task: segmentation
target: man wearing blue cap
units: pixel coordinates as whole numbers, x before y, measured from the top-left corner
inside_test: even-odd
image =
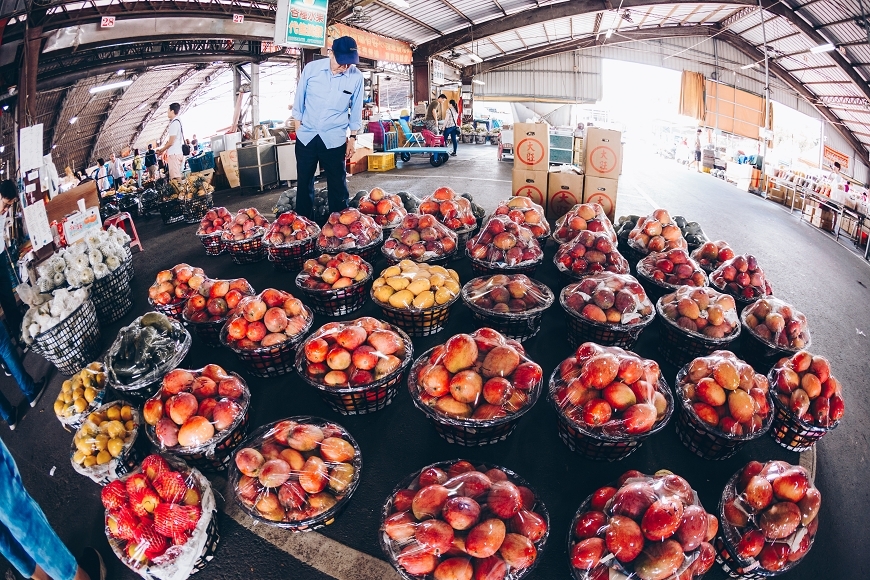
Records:
[[[318,162],[326,174],[330,212],[339,211],[347,207],[349,198],[346,179],[345,162],[353,154],[356,135],[362,126],[363,74],[353,65],[359,62],[357,46],[353,38],[346,36],[335,39],[329,52],[329,58],[316,60],[305,66],[298,84],[292,114],[298,122],[296,152],[298,185],[296,211],[305,217],[314,218],[314,178]]]

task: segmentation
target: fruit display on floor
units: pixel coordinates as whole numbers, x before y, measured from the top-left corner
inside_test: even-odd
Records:
[[[132,449],[137,437],[141,421],[139,412],[135,407],[124,401],[114,401],[103,405],[90,413],[74,434],[71,449],[71,462],[75,471],[90,478],[96,482],[104,484],[127,471],[126,460]]]
[[[158,272],[155,282],[149,288],[148,295],[151,302],[158,305],[168,305],[182,302],[191,294],[196,291],[206,278],[204,271],[200,268],[192,267],[186,264],[179,264],[170,269]]]
[[[105,358],[109,382],[116,390],[129,390],[139,386],[145,386],[159,379],[168,370],[175,367],[186,354],[190,347],[191,339],[190,335],[180,323],[158,312],[148,312],[120,330],[116,339],[110,348]]]
[[[440,222],[453,231],[462,231],[472,229],[477,225],[477,219],[474,214],[471,202],[448,187],[439,187],[431,195],[424,198],[419,207],[419,213],[433,215]]]
[[[397,227],[399,223],[408,213],[405,208],[400,195],[387,193],[379,187],[375,187],[371,191],[364,195],[359,199],[357,207],[360,212],[371,217],[377,224],[383,228],[392,228]]]
[[[409,309],[422,310],[450,303],[458,297],[460,292],[459,274],[454,270],[403,259],[399,264],[385,268],[372,284],[372,297],[376,303],[389,306],[396,309]]]
[[[440,258],[455,252],[457,247],[457,234],[438,221],[434,216],[426,214],[411,214],[405,216],[392,232],[390,236],[384,243],[382,251],[387,258],[393,261],[398,261],[404,259],[423,262]]]
[[[807,424],[825,428],[832,428],[842,419],[844,412],[844,402],[841,383],[831,373],[829,361],[824,357],[812,354],[804,350],[796,353],[789,358],[780,360],[770,372],[770,380],[779,403],[794,417]]]
[[[719,290],[727,293],[745,302],[752,301],[764,296],[773,294],[772,288],[763,271],[759,265],[755,256],[748,254],[735,256],[729,260],[724,262],[710,274],[710,284]]]
[[[463,287],[463,296],[466,302],[482,310],[499,314],[520,314],[536,312],[548,307],[553,301],[552,292],[542,284],[523,274],[496,274],[491,276],[485,276],[473,279]]]
[[[319,235],[320,229],[318,225],[311,220],[292,211],[288,211],[280,214],[269,227],[264,238],[264,243],[270,246],[281,246],[293,244],[315,238]]]
[[[346,208],[338,212],[331,213],[326,223],[322,228],[316,244],[317,251],[330,252],[365,248],[379,241],[382,237],[382,228],[369,216],[363,214],[355,208]]]
[[[74,427],[80,426],[87,416],[101,405],[104,396],[107,379],[104,365],[100,362],[93,362],[69,379],[63,381],[61,389],[53,406],[54,412],[62,424]]]
[[[512,221],[529,229],[536,238],[543,244],[551,233],[549,223],[546,218],[544,208],[530,200],[530,198],[522,196],[514,196],[507,200],[500,202],[492,215],[507,215]]]
[[[553,233],[553,239],[560,245],[571,241],[579,235],[582,231],[601,232],[605,233],[614,244],[618,241],[617,234],[612,224],[605,214],[603,209],[598,203],[576,204],[563,216],[556,221]]]
[[[667,288],[674,288],[681,286],[703,287],[708,285],[707,276],[697,263],[690,257],[688,251],[684,249],[672,249],[660,253],[656,252],[651,253],[638,262],[637,271],[639,276]]]
[[[380,538],[382,548],[392,564],[404,577],[430,580],[515,579],[529,577],[549,537],[549,515],[544,505],[524,480],[510,470],[495,465],[476,465],[464,460],[432,464],[404,481],[387,500],[383,510]]]
[[[628,274],[630,270],[629,263],[617,249],[617,243],[612,240],[607,233],[585,230],[578,233],[572,240],[561,244],[553,259],[558,270],[572,278],[580,278],[587,275],[605,271],[617,274]]]
[[[561,296],[562,303],[566,309],[595,323],[615,325],[634,325],[643,323],[654,315],[654,307],[640,283],[629,274],[620,274],[609,272],[600,272],[589,276],[578,282],[572,284],[563,289]]]
[[[705,271],[709,273],[716,269],[723,263],[731,259],[735,256],[734,252],[726,242],[722,240],[718,240],[714,242],[706,242],[699,247],[692,251],[690,255]]]
[[[343,252],[334,255],[322,254],[316,258],[310,258],[305,261],[301,272],[296,278],[296,284],[301,288],[315,290],[332,290],[346,288],[361,283],[371,276],[372,266],[357,255]]]
[[[686,240],[689,249],[693,250],[710,241],[698,223],[699,222],[689,221],[684,217],[680,215],[675,215],[672,219],[673,223],[679,227],[683,236]]]
[[[237,307],[242,298],[253,295],[254,290],[244,277],[231,280],[220,280],[206,279],[188,299],[183,309],[182,316],[185,321],[196,323],[213,322],[218,322],[226,319],[230,312]]]
[[[688,286],[681,286],[673,293],[662,297],[659,302],[659,313],[687,332],[711,338],[723,338],[739,332],[740,325],[734,298],[729,295],[720,293],[708,287],[696,288]]]
[[[228,319],[221,333],[222,341],[233,349],[242,350],[252,350],[271,347],[287,342],[296,343],[313,323],[313,313],[301,301],[285,291],[269,288],[257,295],[243,298]]]
[[[651,476],[635,471],[625,472],[616,484],[599,488],[583,502],[573,520],[569,540],[569,558],[574,578],[578,580],[599,580],[616,577],[634,580],[689,580],[702,577],[712,566],[716,558],[716,551],[712,544],[719,528],[719,521],[702,506],[695,491],[683,477],[664,470]]]
[[[806,316],[789,304],[780,299],[772,298],[762,298],[747,307],[741,314],[745,326],[755,337],[772,346],[794,351],[811,346],[811,337]]]
[[[269,226],[269,221],[254,207],[239,210],[231,221],[225,223],[222,238],[224,241],[237,242],[255,238],[263,235]]]
[[[230,479],[237,503],[250,515],[260,521],[296,530],[315,529],[329,524],[345,505],[359,484],[362,459],[358,445],[347,431],[340,425],[316,418],[299,416],[286,419],[262,427],[245,440],[235,455]]]
[[[514,222],[508,216],[500,215],[495,215],[488,220],[477,235],[467,241],[465,249],[467,256],[489,267],[497,268],[502,267],[510,268],[533,264],[542,260],[543,254],[539,244],[531,230]]]
[[[673,249],[680,249],[687,250],[688,245],[679,227],[675,224],[667,210],[657,209],[651,214],[639,219],[629,234],[627,242],[630,247],[642,254],[657,252],[662,252]]]
[[[757,461],[751,461],[730,479],[723,492],[721,503],[722,536],[731,564],[738,563],[733,568],[751,569],[760,567],[763,571],[781,573],[794,568],[811,548],[819,526],[818,515],[821,504],[821,493],[814,485],[806,469],[780,461],[771,461],[763,464]]]
[[[222,234],[226,225],[232,223],[234,218],[227,208],[223,207],[216,207],[207,211],[201,220],[196,235],[202,236],[207,235]]]

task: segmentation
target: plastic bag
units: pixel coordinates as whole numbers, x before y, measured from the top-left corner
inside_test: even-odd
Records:
[[[266,232],[263,242],[268,246],[279,247],[289,247],[309,240],[320,235],[320,228],[316,223],[305,217],[297,214],[293,211],[288,211],[280,214]]]
[[[104,398],[107,379],[104,365],[100,362],[93,362],[79,372],[63,382],[61,391],[59,392],[53,408],[58,420],[64,425],[78,428],[90,413],[100,407]]]
[[[649,317],[654,316],[654,307],[640,283],[629,274],[616,274],[609,272],[600,272],[586,277],[581,281],[567,286],[562,293],[564,305],[577,314],[599,324],[622,325],[635,325],[646,321]]]
[[[182,316],[185,321],[196,323],[213,322],[218,322],[226,319],[231,311],[237,307],[242,298],[256,294],[253,288],[244,277],[231,280],[206,279],[199,287],[197,291],[189,297],[182,312]]]
[[[120,330],[118,336],[106,354],[105,361],[110,384],[116,389],[124,391],[133,391],[153,384],[161,379],[166,372],[180,364],[190,348],[191,336],[181,323],[156,312],[150,312],[138,318],[134,322]]]
[[[695,248],[709,241],[709,240],[698,223],[688,221],[684,216],[677,215],[673,217],[673,223],[679,227],[684,238],[685,238],[689,248]]]
[[[256,208],[248,208],[239,210],[234,218],[224,224],[224,230],[221,238],[226,241],[241,241],[255,238],[263,235],[269,226],[269,222],[260,213]]]
[[[581,231],[605,232],[613,243],[618,242],[617,234],[612,224],[605,214],[603,209],[598,203],[576,204],[563,216],[556,221],[553,236],[554,240],[561,244],[572,241]]]
[[[228,318],[221,332],[221,341],[231,348],[239,350],[255,350],[261,348],[269,348],[286,343],[295,344],[313,324],[313,312],[297,298],[285,291],[268,288],[257,295],[243,298]]]
[[[661,305],[660,314],[671,320],[685,331],[698,336],[719,339],[727,337],[739,331],[740,326],[734,298],[729,295],[720,293],[709,287],[693,288],[688,286],[678,287],[674,293],[666,295],[661,298]]]
[[[154,454],[146,457],[137,471],[116,482],[111,483],[103,489],[102,498],[105,509],[105,530],[108,541],[115,555],[134,572],[149,580],[182,580],[190,576],[199,560],[212,549],[217,541],[217,530],[212,521],[217,507],[209,481],[198,470],[189,467],[181,460]]]
[[[372,266],[356,255],[341,252],[336,255],[323,254],[316,258],[307,259],[304,263],[302,271],[296,276],[296,284],[303,288],[321,290],[330,290],[350,287],[356,284],[362,283],[370,277],[372,272]]]
[[[506,215],[495,215],[488,220],[477,235],[466,242],[466,252],[469,257],[494,267],[515,267],[540,261],[543,257],[543,253],[537,240],[529,229],[514,222]]]
[[[641,253],[660,252],[677,248],[685,250],[688,246],[680,228],[675,224],[666,210],[658,209],[646,217],[641,217],[629,234],[628,241],[629,246]]]
[[[432,464],[404,481],[388,499],[382,511],[381,546],[392,564],[406,577],[427,578],[471,578],[473,571],[475,578],[523,578],[531,573],[548,538],[550,529],[549,515],[544,505],[524,480],[512,471],[493,465],[475,465],[463,459]]]
[[[398,309],[413,310],[423,310],[450,303],[460,295],[459,275],[456,271],[439,266],[433,266],[423,263],[416,263],[409,260],[402,260],[399,264],[386,268],[372,284],[372,296],[375,302]]]
[[[812,354],[807,351],[799,351],[790,358],[780,360],[771,371],[770,380],[775,388],[775,394],[784,408],[789,410],[792,415],[807,424],[825,428],[833,428],[844,414],[844,403],[841,384],[831,373],[829,361],[824,357]]]
[[[604,347],[594,343],[588,342],[579,346],[574,355],[563,361],[551,379],[551,392],[554,401],[562,414],[586,432],[600,434],[609,437],[630,437],[649,433],[665,422],[672,411],[673,403],[669,388],[661,375],[658,363],[617,347]]]
[[[75,471],[90,478],[95,482],[103,484],[118,477],[118,472],[125,473],[124,462],[136,440],[141,422],[141,418],[138,409],[125,401],[114,401],[103,405],[90,413],[75,433],[71,446],[70,457],[72,465]]]
[[[746,326],[754,336],[773,347],[797,350],[808,347],[811,343],[811,337],[805,315],[786,302],[776,298],[769,297],[760,299],[745,308],[742,313],[742,317]]]
[[[386,193],[383,189],[376,187],[360,198],[357,206],[360,212],[371,217],[377,224],[383,228],[389,228],[396,227],[399,223],[408,213],[403,205],[403,201],[399,195]]]
[[[508,275],[504,274],[497,274],[473,279],[463,287],[463,297],[469,303],[483,310],[503,315],[512,314],[523,316],[542,311],[550,306],[554,299],[553,293],[541,283],[531,279],[523,274]]]
[[[748,255],[738,255],[723,263],[710,274],[710,281],[713,286],[720,290],[728,293],[744,301],[756,299],[766,295],[772,295],[773,291],[755,257]]]
[[[308,337],[297,353],[297,371],[310,380],[334,388],[363,387],[393,376],[404,369],[413,353],[413,347],[390,325],[369,316],[349,321],[327,323]]]
[[[768,380],[764,375],[756,373],[750,365],[742,361],[729,351],[719,350],[708,356],[696,358],[677,374],[677,394],[681,395],[684,411],[690,413],[707,426],[727,438],[738,440],[748,438],[765,429],[773,412]]]
[[[175,369],[166,374],[158,392],[144,403],[142,411],[148,437],[161,451],[212,456],[215,450],[243,421],[247,413],[250,401],[250,391],[244,380],[234,373],[228,373],[218,365],[211,364],[196,370]]]
[[[343,250],[366,247],[382,239],[382,229],[371,217],[360,213],[356,208],[346,208],[338,212],[333,212],[329,217],[326,224],[322,228],[317,240],[317,248],[322,251]]]
[[[520,343],[506,338],[495,330],[483,327],[470,334],[458,334],[423,355],[415,364],[409,378],[409,384],[412,394],[443,417],[451,419],[488,421],[502,418],[528,409],[536,400],[542,381],[542,368],[529,359]]]
[[[676,287],[680,286],[701,287],[707,286],[708,282],[707,276],[697,263],[689,257],[688,251],[684,249],[674,249],[659,253],[651,253],[637,263],[637,273],[665,287]]]
[[[315,525],[333,518],[344,505],[358,486],[362,460],[359,446],[346,430],[339,425],[315,417],[299,416],[272,423],[260,428],[247,438],[235,455],[230,479],[237,503],[252,517],[270,524],[293,529]]]
[[[522,196],[515,196],[507,200],[500,202],[494,212],[494,215],[507,215],[512,221],[529,229],[536,238],[540,239],[545,238],[550,235],[550,225],[546,218],[545,211],[543,207],[533,202],[530,198]]]
[[[222,234],[226,225],[231,223],[234,219],[231,213],[224,207],[214,207],[206,212],[200,222],[196,235],[200,236],[213,235],[218,235]]]
[[[706,242],[691,252],[690,256],[706,271],[711,272],[716,269],[724,262],[734,257],[734,252],[724,240],[718,240],[714,242]]]
[[[629,263],[617,249],[617,243],[611,240],[607,232],[593,232],[589,230],[583,230],[572,240],[560,245],[554,257],[554,262],[559,270],[569,274],[574,277],[581,277],[586,275],[604,271],[612,272],[618,274],[628,274],[630,270]]]
[[[456,250],[458,241],[457,234],[435,219],[433,215],[412,213],[405,216],[392,232],[390,236],[384,243],[382,252],[389,258],[394,260],[411,259],[417,261],[425,261],[439,258],[452,253]]]
[[[732,556],[736,557],[744,569],[752,570],[758,568],[779,574],[795,567],[811,548],[818,526],[818,513],[821,502],[821,494],[804,468],[781,461],[771,461],[764,464],[752,460],[730,479],[723,492],[721,503],[722,517],[722,536]]]
[[[453,231],[461,231],[473,229],[477,224],[477,219],[474,214],[471,201],[465,197],[457,194],[450,187],[440,187],[431,195],[424,198],[419,207],[419,213],[433,215],[442,223]]]
[[[711,542],[716,538],[718,519],[703,508],[697,494],[684,478],[665,470],[650,476],[633,470],[627,472],[613,485],[599,488],[583,502],[572,523],[569,544],[569,558],[575,578],[583,580],[597,580],[608,577],[629,580],[688,580],[701,577],[712,567],[717,554]]]
[[[183,300],[195,292],[206,278],[204,271],[200,268],[192,267],[182,262],[169,270],[158,271],[155,282],[148,288],[149,299],[156,304],[165,305]]]

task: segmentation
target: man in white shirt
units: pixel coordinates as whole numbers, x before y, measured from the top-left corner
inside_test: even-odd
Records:
[[[181,179],[184,160],[182,146],[184,143],[183,130],[181,125],[181,121],[177,117],[180,111],[180,103],[171,103],[167,112],[167,115],[170,120],[168,131],[167,140],[165,144],[157,149],[157,156],[167,152],[167,164],[170,179]]]
[[[110,163],[111,173],[114,183],[115,187],[119,186],[124,180],[125,176],[125,172],[122,161],[113,153],[111,153],[110,158]]]

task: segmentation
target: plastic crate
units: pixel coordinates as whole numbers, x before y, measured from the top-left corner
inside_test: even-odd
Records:
[[[199,172],[215,168],[214,156],[213,152],[209,151],[201,155],[188,158],[188,162],[191,172]]]
[[[373,172],[382,172],[391,170],[396,168],[395,153],[373,153],[368,155],[368,171]]]

